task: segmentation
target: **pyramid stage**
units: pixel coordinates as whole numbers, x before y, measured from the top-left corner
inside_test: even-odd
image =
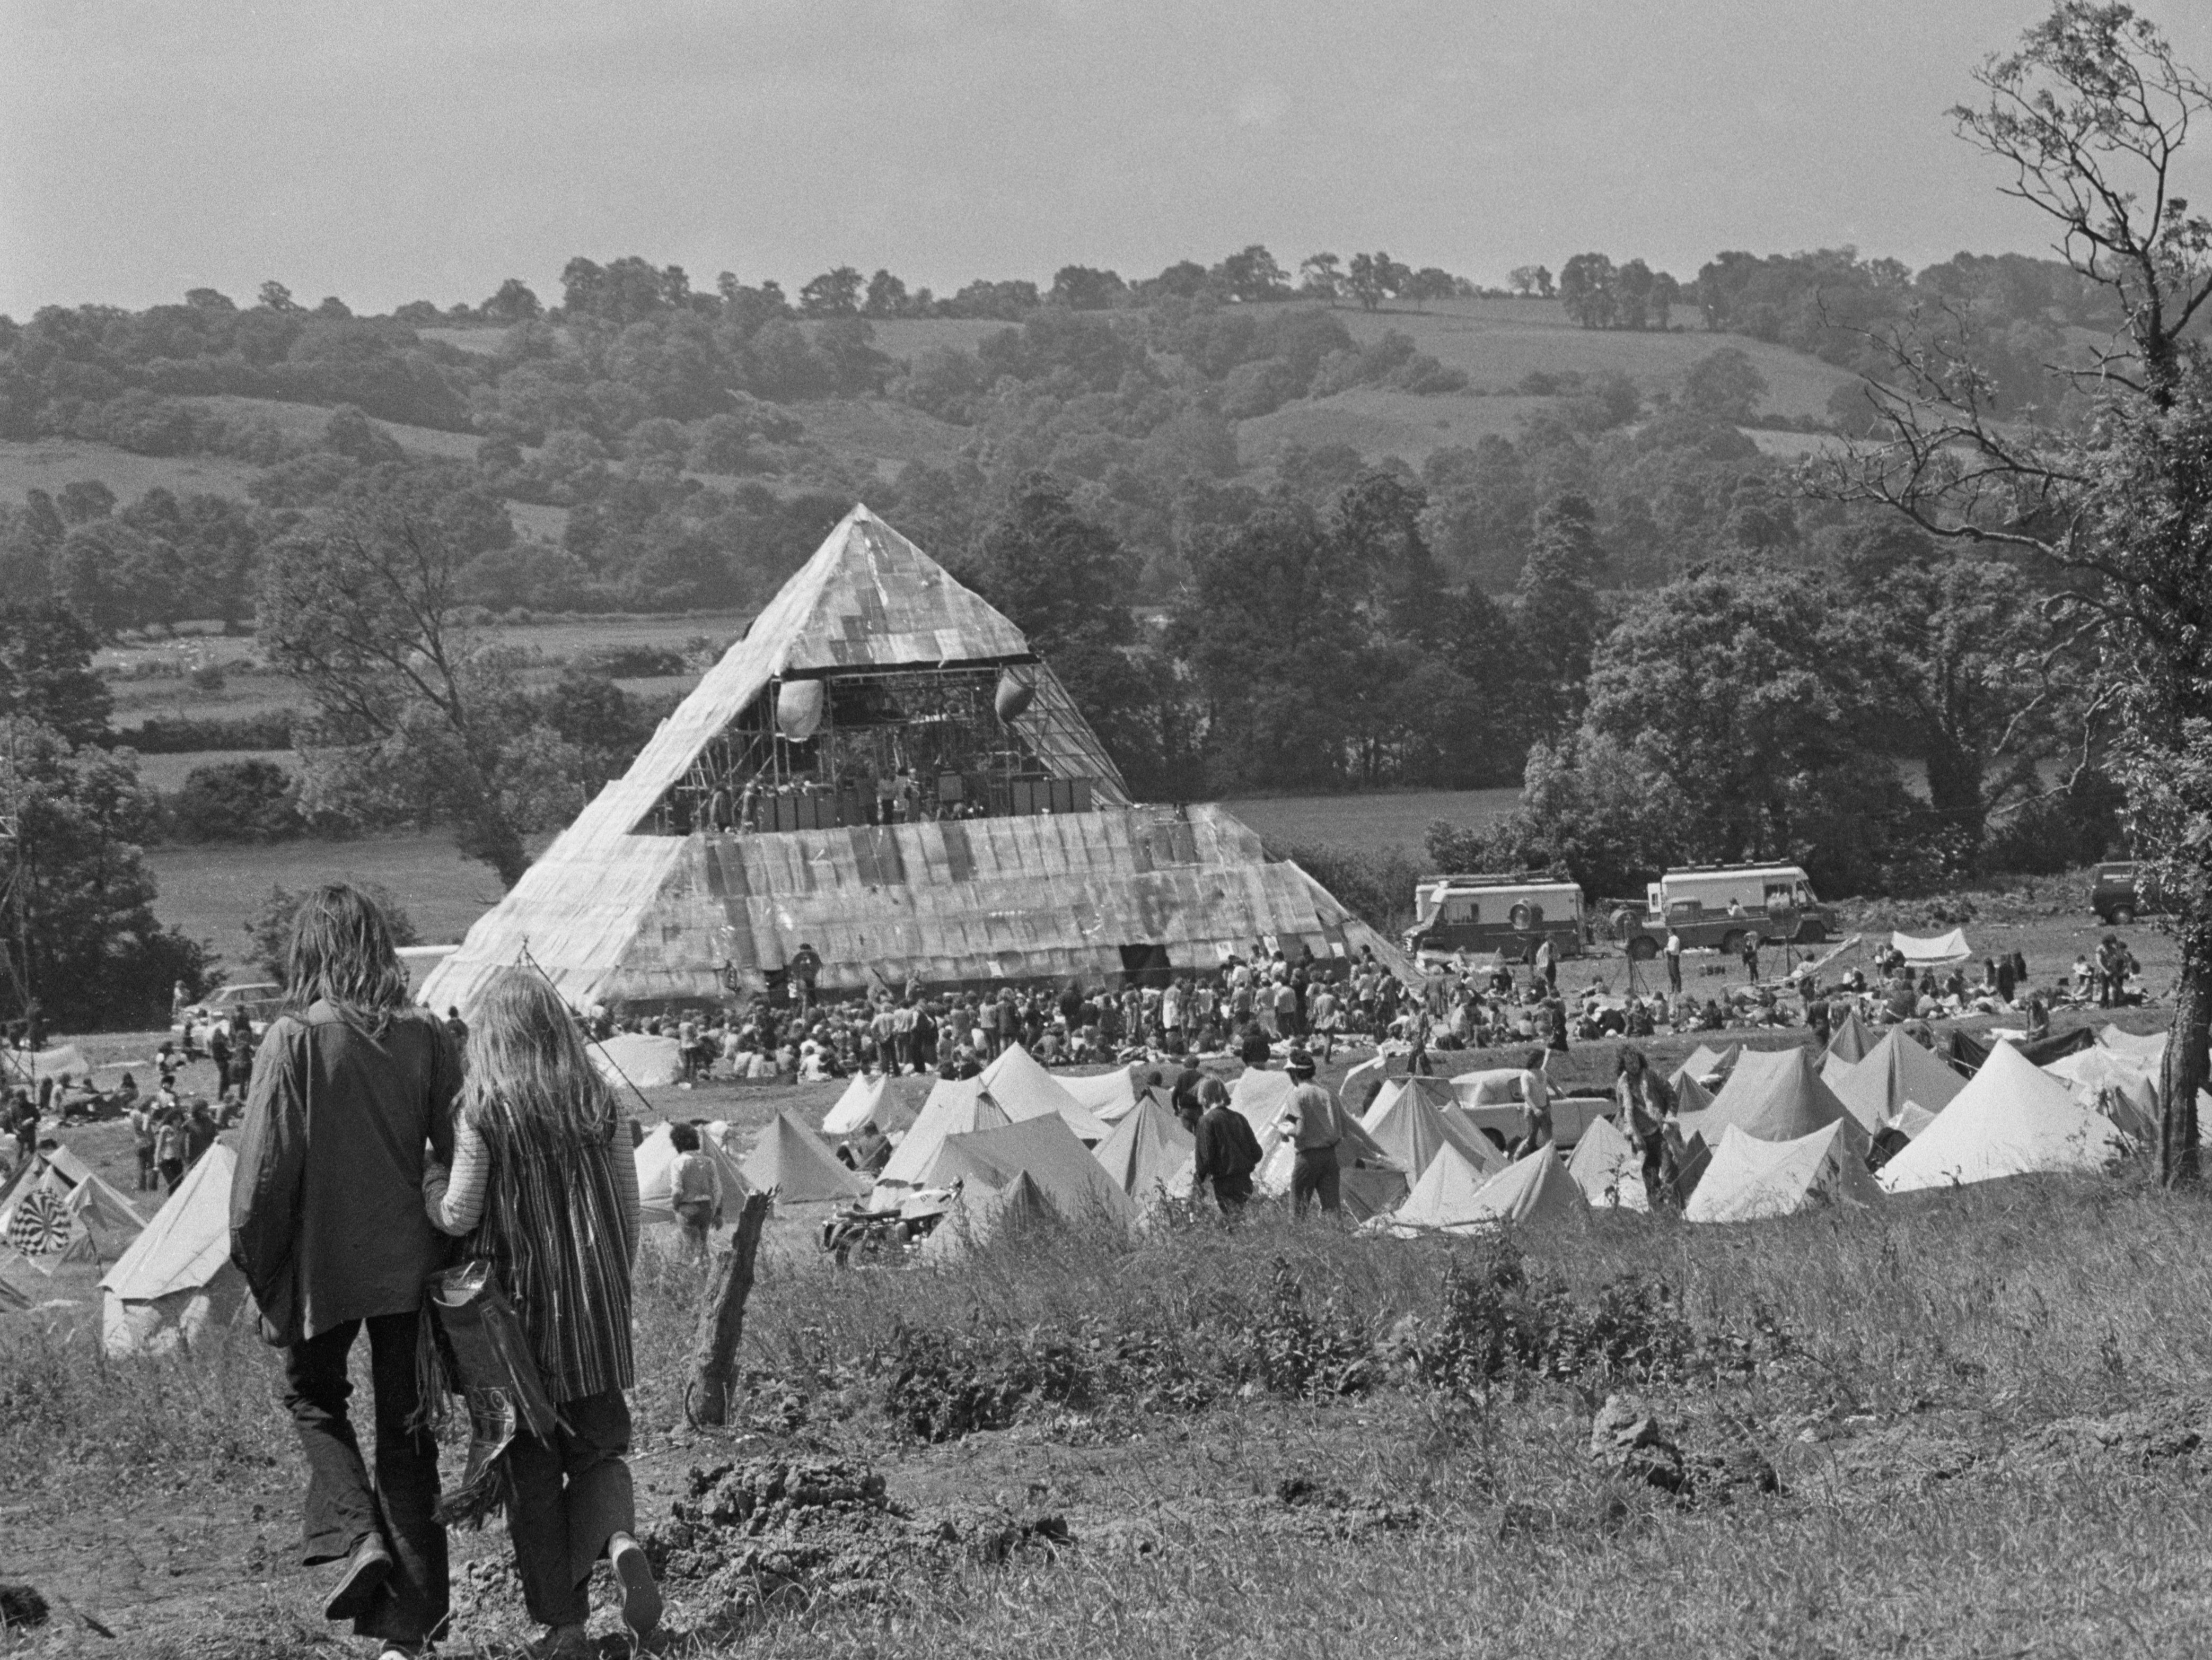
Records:
[[[609,784],[422,986],[423,1003],[469,1008],[489,975],[528,956],[574,1006],[646,1013],[784,992],[791,956],[810,945],[820,960],[817,987],[830,994],[1076,979],[1096,989],[1212,969],[1264,943],[1340,959],[1369,946],[1390,970],[1414,978],[1403,956],[1292,862],[1267,860],[1257,836],[1218,806],[1133,804],[1120,773],[1052,672],[1010,622],[863,506],[838,526],[647,743],[623,777]]]

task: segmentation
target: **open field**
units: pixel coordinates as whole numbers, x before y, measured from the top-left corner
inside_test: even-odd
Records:
[[[770,1221],[740,1356],[747,1393],[729,1430],[689,1427],[681,1389],[700,1281],[652,1237],[641,1263],[633,1465],[651,1549],[683,1543],[666,1526],[694,1466],[834,1460],[877,1472],[916,1525],[793,1504],[760,1539],[798,1578],[774,1596],[735,1536],[700,1531],[665,1578],[680,1655],[1023,1657],[1062,1652],[1078,1630],[1084,1654],[1603,1656],[2121,1655],[2197,1652],[2212,1598],[2206,1590],[2212,1274],[2197,1244],[2212,1213],[2202,1195],[2164,1196],[2132,1171],[2106,1178],[2033,1178],[1732,1228],[1607,1212],[1492,1242],[1365,1238],[1263,1205],[1234,1233],[1194,1211],[1130,1242],[1046,1229],[942,1265],[836,1270],[813,1248],[805,1207]],[[237,1329],[167,1359],[108,1362],[97,1353],[96,1268],[58,1270],[45,1309],[0,1319],[0,1499],[9,1526],[8,1572],[62,1604],[46,1652],[301,1660],[331,1652],[317,1609],[325,1578],[291,1566],[301,1469],[275,1396],[273,1353]],[[498,1523],[454,1537],[457,1627],[443,1651],[489,1660],[526,1636]],[[835,1085],[653,1090],[644,1115],[721,1117],[752,1132],[783,1107],[817,1122]],[[1592,1458],[1592,1414],[1611,1395],[1650,1420],[1646,1459]],[[128,1192],[128,1131],[108,1123],[72,1135],[72,1147]],[[609,1657],[623,1651],[603,1586],[593,1625]],[[1614,1044],[1577,1047],[1577,1075],[1607,1073]]]
[[[1516,787],[1469,791],[1415,791],[1365,794],[1240,798],[1222,804],[1268,842],[1279,845],[1331,844],[1352,848],[1380,850],[1395,845],[1414,857],[1420,856],[1428,824],[1439,818],[1463,828],[1481,826],[1504,816],[1518,803],[1521,793]]]
[[[297,890],[325,881],[355,879],[381,883],[398,897],[424,943],[456,942],[502,892],[498,879],[486,866],[463,858],[446,836],[380,836],[340,842],[306,841],[238,848],[165,847],[149,849],[145,856],[160,888],[155,909],[161,920],[211,944],[236,973],[244,944],[241,925],[264,901],[272,885]]]
[[[261,470],[249,462],[216,456],[154,457],[136,454],[103,443],[68,438],[44,438],[33,441],[0,440],[0,501],[16,505],[30,488],[54,493],[73,482],[104,482],[122,501],[132,500],[158,486],[180,496],[200,492],[243,497],[247,483]]]

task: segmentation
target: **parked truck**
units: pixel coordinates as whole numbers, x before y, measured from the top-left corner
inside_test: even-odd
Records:
[[[1407,952],[1419,961],[1436,964],[1463,952],[1474,955],[1499,952],[1509,962],[1532,963],[1540,943],[1548,938],[1561,956],[1580,955],[1587,942],[1583,893],[1577,884],[1549,877],[1468,874],[1425,876],[1415,884],[1415,921],[1405,937]]]
[[[1803,869],[1796,864],[1690,867],[1668,872],[1649,886],[1642,911],[1624,905],[1609,919],[1628,956],[1646,962],[1658,957],[1669,933],[1679,936],[1685,949],[1711,948],[1734,954],[1750,939],[1760,944],[1818,945],[1839,931],[1836,912],[1819,901]]]

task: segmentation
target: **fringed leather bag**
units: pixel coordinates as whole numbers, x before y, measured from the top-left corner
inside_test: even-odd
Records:
[[[504,1456],[520,1430],[549,1439],[560,1424],[559,1415],[539,1377],[529,1340],[490,1261],[481,1256],[434,1275],[425,1284],[423,1363],[442,1375],[427,1381],[422,1397],[426,1409],[441,1416],[443,1393],[461,1395],[468,1411],[471,1434],[465,1472],[459,1487],[441,1498],[435,1517],[443,1525],[479,1526],[506,1503],[509,1493]]]

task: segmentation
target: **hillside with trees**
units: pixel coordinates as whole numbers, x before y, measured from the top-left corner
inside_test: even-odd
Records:
[[[569,262],[553,305],[512,278],[480,302],[357,317],[336,297],[307,307],[274,282],[246,305],[205,289],[146,312],[55,307],[0,325],[0,465],[63,457],[83,473],[0,505],[0,588],[50,606],[95,644],[206,627],[257,635],[258,659],[308,694],[234,721],[88,731],[78,746],[295,752],[279,766],[234,754],[201,768],[141,830],[219,842],[443,825],[505,880],[648,733],[656,711],[599,661],[537,662],[484,626],[556,616],[743,611],[766,599],[854,501],[863,499],[1005,608],[1054,660],[1142,795],[1526,785],[1522,812],[1488,837],[1438,842],[1452,862],[1560,864],[1607,891],[1669,860],[1791,854],[1831,891],[1917,888],[1991,867],[2050,869],[2100,853],[2117,825],[2081,644],[2043,619],[2066,579],[2050,562],[2002,547],[1956,548],[1839,492],[1805,489],[1800,457],[1878,429],[1883,377],[1904,340],[1967,364],[1992,422],[2078,422],[2084,395],[2041,365],[2081,358],[2115,318],[2106,290],[2054,262],[1963,255],[1919,272],[1852,252],[1717,256],[1688,281],[1598,252],[1516,271],[1504,294],[1376,252],[1283,263],[1254,247],[1142,279],[1069,265],[1048,283],[979,280],[945,297],[843,266],[786,290],[725,274],[709,287],[637,257]],[[100,477],[102,457],[179,469],[127,494]]]

